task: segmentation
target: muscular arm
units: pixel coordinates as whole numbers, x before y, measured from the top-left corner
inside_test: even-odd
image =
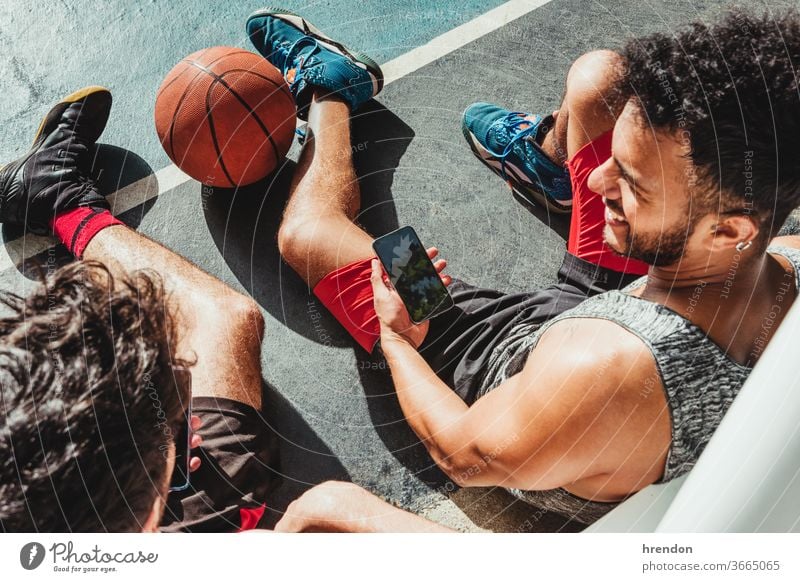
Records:
[[[665,438],[669,442],[669,427],[663,394],[651,389],[646,398],[630,387],[644,385],[655,364],[643,344],[611,323],[594,320],[569,320],[550,327],[530,356],[523,371],[468,407],[435,374],[410,343],[391,337],[383,346],[405,417],[439,466],[454,480],[463,485],[498,485],[528,489],[550,489],[594,477],[620,475],[621,467],[637,466],[628,479],[634,488],[641,479],[653,481],[661,474],[657,462],[646,477],[641,469],[651,458],[662,456]],[[654,451],[649,444],[660,443]]]

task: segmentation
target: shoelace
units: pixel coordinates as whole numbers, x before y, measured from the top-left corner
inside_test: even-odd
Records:
[[[81,173],[76,176],[75,181],[80,184],[81,188],[79,192],[82,194],[91,189],[94,190],[98,190],[97,186],[97,182],[87,174]]]
[[[503,153],[500,157],[501,163],[501,172],[503,179],[507,180],[509,179],[506,172],[507,158],[513,151],[514,146],[518,141],[526,138],[531,135],[535,135],[542,120],[541,116],[537,115],[531,120],[525,118],[526,113],[518,112],[511,112],[500,121],[509,132],[513,132],[518,129],[521,125],[530,124],[530,126],[517,132],[511,139],[504,149]]]
[[[298,46],[301,48],[304,43],[311,47],[310,52],[300,59],[300,63],[296,66],[294,80],[289,84],[290,92],[294,94],[296,86],[302,81],[302,77],[299,73],[303,70],[312,55],[321,50],[321,48],[316,39],[308,36],[303,36],[295,41],[287,47],[286,46],[278,47],[286,60],[283,73],[285,78],[290,67],[289,58]]]

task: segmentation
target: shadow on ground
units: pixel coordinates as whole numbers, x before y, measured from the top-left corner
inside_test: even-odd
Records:
[[[421,442],[408,425],[399,403],[394,386],[385,361],[381,355],[369,356],[359,348],[359,356],[364,358],[359,360],[358,371],[365,395],[371,421],[378,435],[390,453],[419,479],[431,488],[444,490],[444,486],[450,481],[434,462]]]
[[[278,462],[274,468],[277,479],[277,485],[271,492],[267,504],[267,510],[259,526],[272,529],[282,516],[290,503],[311,487],[327,480],[350,480],[347,471],[327,446],[306,423],[295,407],[272,386],[265,384],[264,399],[265,420],[269,431],[276,437],[278,452]]]
[[[456,490],[449,497],[463,513],[479,528],[490,531],[519,533],[558,532],[579,532],[585,529],[585,525],[557,514],[532,506],[514,497],[502,488],[494,487],[490,488],[471,488]]]
[[[301,278],[281,260],[277,246],[277,234],[296,164],[288,159],[275,173],[260,182],[233,190],[204,187],[202,191],[204,212],[210,233],[224,260],[242,285],[267,312],[295,332],[318,343],[340,347],[352,346],[353,342],[320,304],[309,310],[309,302],[316,302]],[[414,134],[408,126],[390,111],[375,102],[370,102],[352,121],[352,149],[362,194],[362,212],[358,219],[368,232],[377,235],[397,228],[397,218],[391,194],[394,173]],[[321,328],[332,331],[321,335]],[[317,320],[318,313],[323,319],[322,323]],[[310,311],[314,312],[315,318],[309,316]]]
[[[570,223],[570,215],[559,214],[548,211],[548,208],[542,205],[533,204],[512,191],[514,198],[535,217],[566,241],[569,237]]]
[[[299,276],[280,259],[276,237],[296,163],[288,159],[277,172],[262,182],[233,190],[203,188],[203,207],[210,232],[225,261],[239,281],[265,310],[295,332],[320,344],[356,350],[360,379],[368,404],[370,415],[377,432],[389,451],[423,481],[435,484],[443,483],[445,479],[405,421],[382,359],[372,358],[358,347],[326,310],[315,299]],[[362,196],[362,210],[357,220],[367,231],[376,236],[399,227],[392,196],[394,173],[415,134],[402,120],[381,105],[371,102],[352,119],[352,150]],[[316,457],[291,461],[309,464],[317,463]],[[308,477],[319,480],[324,476],[313,472]],[[285,402],[287,412],[293,408]],[[292,496],[300,493],[295,487]],[[280,424],[290,426],[283,419]]]

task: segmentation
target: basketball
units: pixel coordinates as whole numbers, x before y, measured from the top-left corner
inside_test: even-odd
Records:
[[[155,125],[161,143],[170,159],[186,174],[206,185],[225,188],[247,185],[262,179],[274,171],[286,156],[294,135],[296,110],[294,101],[280,72],[261,56],[242,49],[221,46],[200,50],[185,57],[168,73],[157,93],[155,108]]]

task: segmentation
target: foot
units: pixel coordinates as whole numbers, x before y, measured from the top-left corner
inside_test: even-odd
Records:
[[[303,18],[284,9],[266,8],[256,12],[247,19],[247,30],[250,40],[258,51],[282,72],[298,107],[298,116],[305,120],[314,87],[334,93],[349,104],[351,111],[355,111],[364,103],[378,94],[383,86],[383,74],[378,64],[365,55],[353,51],[328,37]]]
[[[86,87],[66,97],[49,111],[42,121],[30,150],[20,158],[0,168],[0,223],[23,224],[31,231],[42,234],[49,232],[49,223],[58,213],[81,206],[103,209],[110,207],[89,176],[92,148],[104,129],[109,116],[112,99],[109,91],[101,87]]]
[[[463,116],[462,130],[474,154],[485,164],[504,179],[514,191],[530,204],[538,203],[557,213],[570,213],[572,206],[572,195],[570,178],[567,170],[554,162],[542,151],[540,144],[545,134],[552,128],[554,120],[552,116],[543,117],[538,115],[514,112],[486,103],[476,103],[467,108]]]

